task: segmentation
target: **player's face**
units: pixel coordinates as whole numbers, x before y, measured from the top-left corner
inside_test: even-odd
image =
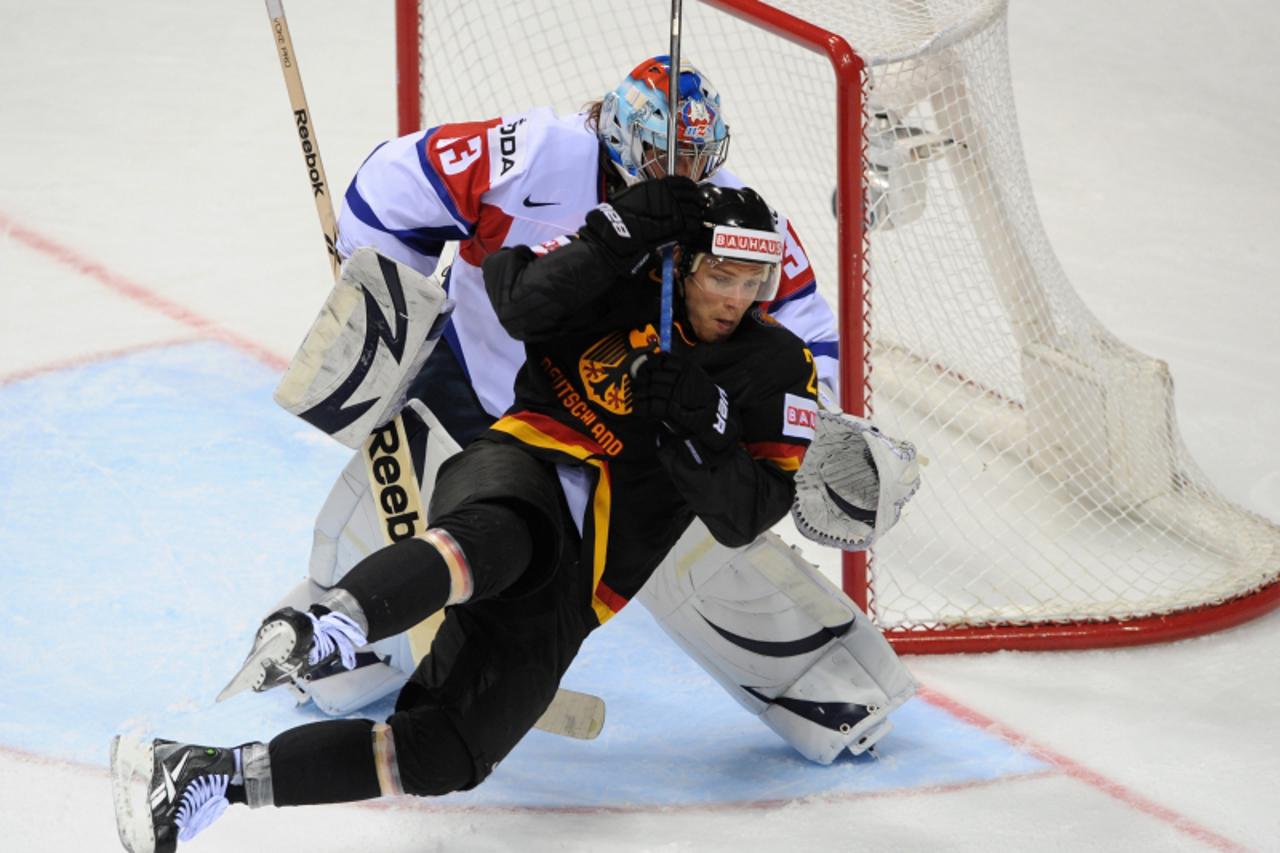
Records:
[[[682,142],[678,147],[676,161],[676,174],[701,182],[706,179],[719,168],[727,151],[727,140],[697,144]],[[667,151],[644,143],[643,148],[643,166],[641,171],[647,178],[660,178],[666,175]]]
[[[701,176],[695,176],[695,170],[701,171],[705,168],[701,161],[703,159],[686,146],[677,151],[676,166],[676,174],[681,176],[699,180]],[[664,150],[645,145],[646,163],[645,174],[653,180],[667,175],[667,154]]]
[[[696,337],[704,343],[715,343],[728,339],[737,328],[746,312],[766,285],[770,271],[769,267],[763,264],[704,257],[686,281],[685,300],[689,320]]]

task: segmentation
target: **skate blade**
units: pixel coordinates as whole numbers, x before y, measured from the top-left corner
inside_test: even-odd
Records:
[[[295,639],[289,632],[278,632],[259,643],[255,647],[237,673],[217,696],[215,702],[221,702],[249,688],[260,689],[265,679],[264,666],[269,663],[280,664],[292,649]]]
[[[154,853],[156,844],[148,794],[153,769],[154,745],[126,736],[118,736],[112,739],[110,756],[113,795],[118,833],[121,843],[129,853]]]

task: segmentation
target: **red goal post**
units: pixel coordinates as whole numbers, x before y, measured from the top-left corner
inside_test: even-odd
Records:
[[[938,0],[927,10],[909,0],[877,0],[840,6],[819,0],[706,0],[686,10],[686,56],[717,82],[734,128],[733,169],[754,182],[797,223],[829,302],[839,303],[841,402],[850,413],[873,413],[886,432],[915,441],[933,462],[903,522],[872,556],[843,555],[842,585],[903,653],[1116,646],[1177,639],[1236,625],[1280,605],[1280,528],[1221,499],[1194,465],[1177,435],[1167,366],[1116,341],[1079,302],[1042,234],[1020,150],[1007,64],[1006,0]],[[398,101],[401,134],[431,124],[542,104],[541,97],[582,82],[545,71],[545,62],[579,67],[597,96],[645,52],[625,41],[639,31],[642,44],[663,46],[665,4],[590,0],[574,3],[466,3],[459,0],[396,0]],[[772,161],[749,142],[775,134],[778,113],[820,126],[829,161],[801,147]],[[744,91],[765,100],[769,78],[786,78],[782,99],[760,109],[765,119],[740,134],[734,116],[755,120]],[[517,53],[542,40],[544,55],[520,67]],[[813,64],[783,54],[782,40],[814,56]],[[744,66],[780,63],[763,81]],[[531,100],[507,103],[532,78]],[[837,190],[815,201],[814,180]]]

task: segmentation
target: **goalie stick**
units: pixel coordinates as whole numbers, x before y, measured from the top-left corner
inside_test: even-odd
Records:
[[[666,172],[669,176],[676,174],[678,147],[677,132],[678,128],[680,60],[682,0],[672,0],[670,23],[670,60],[668,80],[668,94]],[[668,247],[663,253],[660,313],[660,348],[662,352],[671,352],[671,333],[673,318],[674,269],[674,247]]]
[[[286,85],[317,213],[335,281],[340,279],[341,259],[337,250],[337,231],[336,218],[318,145],[282,0],[264,0]],[[560,690],[535,726],[543,731],[580,739],[592,739],[599,734],[605,718],[605,704],[599,697],[573,691]],[[425,656],[443,618],[442,612],[433,615],[409,631],[415,657]],[[391,422],[396,430],[403,431],[400,415],[396,415]],[[369,449],[376,438],[372,435],[365,443],[366,458],[370,458]],[[425,513],[421,513],[422,527],[413,529],[412,536],[425,530]]]

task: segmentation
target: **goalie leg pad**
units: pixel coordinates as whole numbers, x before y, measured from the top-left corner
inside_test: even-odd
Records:
[[[405,459],[407,464],[394,466],[396,477],[387,476],[393,469],[388,463],[379,463],[378,472],[383,476],[371,475],[365,450],[355,453],[333,487],[317,518],[310,561],[310,578],[322,587],[330,588],[359,561],[401,535],[409,527],[399,515],[385,512],[382,506],[385,499],[389,504],[393,489],[413,490],[419,506],[429,506],[432,489],[441,465],[461,448],[441,426],[433,413],[418,400],[410,400],[401,413],[402,430],[387,433],[387,441],[396,441],[395,457],[383,454],[380,459]],[[410,519],[418,528],[425,527],[425,519]]]
[[[427,277],[368,248],[360,248],[344,262],[339,278],[273,394],[277,403],[348,446],[357,449],[376,428],[386,423],[403,407],[411,381],[420,373],[453,308],[437,278]]]
[[[768,533],[744,549],[729,549],[717,544],[703,525],[696,521],[638,595],[666,632],[745,708],[758,716],[796,750],[814,762],[828,764],[845,749],[859,755],[888,731],[888,715],[915,692],[914,680],[878,630],[848,597],[774,534]]]
[[[345,716],[356,712],[369,704],[399,691],[417,666],[411,651],[407,634],[399,634],[357,649],[356,668],[348,671],[337,667],[333,673],[315,673],[312,679],[293,684],[292,689],[300,705],[312,701],[321,711],[334,716]],[[287,607],[305,611],[310,604],[318,603],[327,590],[312,580],[303,580],[287,593],[268,613]]]

